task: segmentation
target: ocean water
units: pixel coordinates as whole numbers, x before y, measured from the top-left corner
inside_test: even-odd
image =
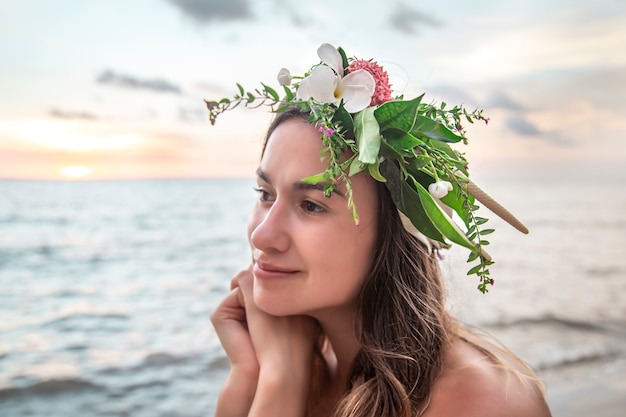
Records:
[[[149,181],[78,182],[0,181],[0,416],[212,416],[219,388],[229,368],[208,317],[229,286],[230,277],[249,261],[245,230],[248,212],[256,196],[252,180],[157,180]],[[441,265],[446,276],[450,307],[463,321],[483,327],[526,360],[542,375],[557,383],[563,369],[583,363],[596,367],[626,365],[626,255],[626,180],[576,181],[564,179],[498,179],[481,184],[522,219],[532,231],[527,237],[496,220],[490,253],[497,260],[491,271],[497,283],[488,295],[479,294],[473,279],[465,276],[464,252],[453,250],[447,253]]]

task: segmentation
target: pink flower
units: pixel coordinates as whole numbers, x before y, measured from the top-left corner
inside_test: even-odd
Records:
[[[335,130],[331,128],[324,128],[326,127],[322,124],[318,122],[316,125],[317,127],[317,131],[328,137],[332,137],[335,132]]]
[[[351,62],[348,68],[349,73],[350,72],[356,71],[361,69],[367,71],[374,77],[375,83],[375,90],[370,103],[370,106],[375,106],[380,105],[388,101],[392,100],[391,92],[391,84],[390,86],[387,72],[376,62],[371,59],[369,60],[356,59]]]

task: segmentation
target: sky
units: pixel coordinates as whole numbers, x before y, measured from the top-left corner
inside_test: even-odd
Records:
[[[592,171],[626,174],[626,2],[620,0],[441,1],[437,2],[353,0],[290,1],[286,0],[93,0],[0,0],[0,178],[88,180],[151,178],[253,177],[264,131],[272,116],[268,109],[238,109],[219,117],[216,126],[210,126],[203,100],[235,95],[237,82],[253,90],[262,82],[277,88],[276,74],[282,66],[299,75],[320,61],[315,51],[324,42],[343,47],[350,56],[377,60],[388,70],[394,92],[411,98],[424,92],[426,101],[465,105],[468,109],[483,108],[491,123],[469,126],[470,145],[459,148],[477,170],[496,175],[581,174]]]

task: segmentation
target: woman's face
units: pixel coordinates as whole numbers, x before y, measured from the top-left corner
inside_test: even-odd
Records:
[[[357,227],[347,205],[346,185],[340,184],[330,198],[325,197],[320,186],[312,186],[302,182],[303,178],[323,172],[327,165],[320,160],[323,148],[319,132],[305,120],[295,117],[280,124],[270,136],[257,175],[259,198],[251,215],[248,231],[254,262],[254,300],[261,309],[273,315],[309,314],[315,316],[332,309],[351,307],[371,266],[376,236],[377,193],[374,181],[369,175],[359,174],[351,177],[354,200],[361,221]]]

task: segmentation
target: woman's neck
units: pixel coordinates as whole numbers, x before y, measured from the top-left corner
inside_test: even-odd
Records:
[[[323,331],[327,338],[329,345],[327,350],[324,354],[330,371],[331,378],[345,387],[355,358],[359,351],[361,346],[356,336],[355,314],[353,312],[348,314],[342,314],[336,312],[325,317],[321,316],[318,319]]]

